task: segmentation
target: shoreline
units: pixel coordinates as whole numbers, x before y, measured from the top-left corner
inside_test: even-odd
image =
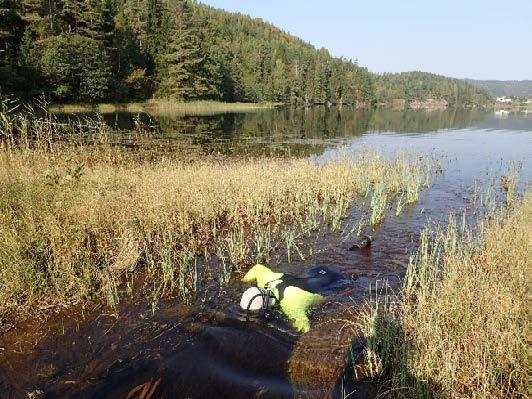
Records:
[[[265,109],[272,109],[285,104],[279,103],[231,103],[212,101],[176,102],[168,100],[149,100],[142,102],[110,103],[104,103],[90,104],[86,103],[58,104],[52,103],[47,108],[50,112],[67,113],[96,112],[100,113],[125,112],[158,112],[162,113],[171,111],[174,112],[181,112],[188,114],[211,112],[248,112]]]
[[[90,112],[103,113],[126,112],[139,113],[143,112],[159,114],[170,113],[181,113],[185,115],[205,115],[218,113],[231,112],[245,113],[291,106],[306,108],[311,108],[315,106],[342,107],[352,107],[356,109],[362,109],[356,106],[345,104],[314,104],[309,106],[293,105],[286,103],[265,102],[261,103],[245,103],[237,102],[233,103],[213,101],[175,102],[168,100],[149,100],[144,102],[106,103],[89,104],[85,103],[59,104],[53,103],[46,107],[48,111],[56,113],[79,113]],[[462,106],[454,107],[449,105],[444,101],[431,100],[427,101],[414,101],[411,105],[400,99],[390,103],[377,103],[372,107],[368,107],[364,109],[391,109],[395,111],[405,111],[409,110],[420,111],[430,111],[456,108],[467,109],[491,109],[497,107],[485,106],[466,107]]]

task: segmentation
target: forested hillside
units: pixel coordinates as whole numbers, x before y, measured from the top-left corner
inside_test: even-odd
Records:
[[[418,73],[376,76],[354,62],[332,57],[325,48],[319,50],[261,20],[212,8],[190,0],[0,0],[0,88],[2,92],[30,99],[44,92],[56,102],[88,102],[144,100],[152,97],[179,100],[205,99],[226,101],[257,102],[271,101],[298,104],[317,104],[338,103],[368,106],[376,101],[387,102],[396,97],[408,99],[436,97],[448,99],[450,104],[483,104],[487,97],[483,91],[463,82],[433,75]]]
[[[425,101],[431,99],[445,100],[449,106],[460,106],[469,107],[477,105],[486,105],[490,103],[491,99],[489,95],[485,90],[463,80],[450,78],[425,72],[407,72],[403,73],[377,75],[375,78],[375,95],[377,102],[384,103],[388,103],[394,99],[400,98],[409,102],[414,100]]]
[[[468,80],[469,82],[482,88],[488,91],[491,95],[496,97],[503,96],[526,97],[532,97],[532,80],[511,81],[489,80]]]
[[[373,96],[372,79],[367,70],[351,62],[331,57],[326,50],[319,50],[271,25],[244,15],[233,14],[185,0],[0,0],[0,47],[2,51],[1,82],[4,91],[29,96],[44,91],[58,101],[87,101],[144,99],[152,96],[183,100],[208,99],[231,101],[282,101],[315,103],[336,102],[369,104]]]

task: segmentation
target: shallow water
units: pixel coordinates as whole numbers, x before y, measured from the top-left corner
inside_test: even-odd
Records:
[[[476,192],[498,181],[500,175],[507,172],[510,162],[521,166],[521,189],[532,177],[532,116],[515,114],[499,120],[493,114],[475,111],[409,112],[378,111],[370,112],[317,108],[312,110],[278,109],[253,113],[192,116],[153,115],[152,119],[161,129],[161,138],[179,140],[192,138],[195,143],[226,154],[266,152],[312,156],[315,161],[326,162],[343,153],[356,153],[368,149],[391,153],[402,151],[419,156],[437,155],[442,161],[443,174],[435,176],[432,187],[422,193],[420,200],[397,217],[390,214],[376,231],[365,230],[375,238],[369,249],[350,251],[354,238],[346,233],[360,221],[362,207],[354,207],[344,222],[344,231],[321,234],[312,238],[316,253],[289,263],[281,255],[271,264],[274,268],[300,277],[313,267],[325,265],[343,274],[347,283],[332,290],[328,300],[312,313],[312,331],[304,335],[296,334],[280,316],[246,321],[237,308],[239,296],[245,287],[235,279],[222,293],[213,287],[204,290],[193,305],[185,306],[171,300],[161,303],[155,315],[141,298],[120,305],[119,318],[109,314],[109,310],[97,303],[91,308],[63,311],[44,322],[32,320],[0,336],[0,397],[25,397],[28,392],[42,391],[46,398],[81,397],[124,398],[138,386],[136,397],[153,389],[152,397],[205,398],[243,398],[342,397],[356,388],[351,398],[374,397],[375,391],[371,384],[354,385],[346,380],[349,373],[346,358],[350,343],[357,342],[357,332],[345,325],[344,319],[356,319],[351,313],[367,298],[386,289],[397,290],[410,255],[415,249],[421,229],[430,221],[445,222],[450,212],[460,213],[465,210],[470,217],[474,217],[473,200]],[[131,114],[112,114],[105,118],[124,127],[131,123]],[[354,345],[355,355],[361,346]]]

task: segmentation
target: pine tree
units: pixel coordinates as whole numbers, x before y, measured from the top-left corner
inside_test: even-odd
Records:
[[[59,16],[61,23],[61,31],[72,34],[79,33],[81,29],[83,29],[84,22],[82,17],[86,10],[86,3],[82,0],[62,0]]]
[[[18,52],[18,47],[24,26],[21,15],[21,6],[19,0],[0,0],[0,94],[6,93],[14,93],[23,86],[23,81],[20,77],[17,64]]]
[[[164,14],[163,6],[161,0],[147,0],[147,10],[146,33],[146,46],[147,52],[151,55],[153,59],[157,58],[164,42],[163,21],[164,17],[163,12]]]
[[[334,103],[367,106],[376,101],[389,102],[395,98],[410,99],[445,99],[449,104],[473,106],[478,103],[485,104],[491,100],[487,93],[465,82],[418,72],[378,76],[370,73],[355,62],[333,57],[324,49],[320,50],[262,21],[240,14],[232,14],[203,5],[194,0],[0,0],[0,83],[5,91],[30,94],[42,89],[66,99],[75,98],[74,93],[82,91],[87,98],[100,98],[96,85],[102,84],[101,93],[107,92],[115,99],[146,98],[154,94],[183,100],[208,98],[229,101],[258,101],[273,100],[305,105]],[[69,78],[56,76],[52,67],[75,72],[75,76],[84,76],[83,89],[72,82],[68,84],[58,83]],[[62,52],[59,45],[83,45],[83,52]],[[54,64],[54,58],[46,58],[47,68],[42,64],[44,50],[66,62]],[[73,54],[88,58],[92,66],[85,69]],[[86,54],[93,50],[103,53],[101,62]],[[97,73],[96,67],[106,72],[102,75]],[[107,77],[111,72],[114,77],[112,81]],[[73,42],[67,36],[77,36]],[[61,40],[51,40],[61,36]]]
[[[323,48],[320,52],[319,57],[317,61],[314,73],[314,81],[315,79],[313,97],[315,103],[321,104],[325,104],[329,99],[328,93],[329,83],[329,68],[328,61],[329,63],[328,54]]]
[[[203,69],[204,59],[201,54],[200,45],[197,33],[192,25],[190,25],[191,14],[190,5],[187,0],[179,0],[175,11],[171,11],[171,35],[167,53],[163,58],[165,65],[162,79],[159,86],[158,95],[169,98],[180,99],[193,99],[204,98],[210,89]]]
[[[95,0],[93,4],[92,14],[91,15],[94,19],[89,25],[90,29],[93,33],[93,35],[87,35],[95,40],[100,41],[107,47],[111,46],[113,35],[114,37],[115,26],[114,19],[116,15],[116,9],[113,0]]]
[[[24,24],[21,15],[22,8],[19,0],[0,0],[0,63],[9,63],[14,59],[21,36],[24,28]]]
[[[279,102],[283,102],[287,100],[288,87],[288,83],[286,73],[286,68],[284,63],[281,59],[277,59],[274,67],[271,74],[271,87],[270,91],[271,95],[270,100]]]
[[[43,0],[22,0],[22,17],[26,25],[32,36],[34,35],[42,39],[47,34],[49,30],[49,26],[44,19],[44,17],[46,14],[46,9]]]

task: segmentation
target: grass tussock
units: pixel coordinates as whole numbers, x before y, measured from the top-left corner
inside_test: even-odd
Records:
[[[79,124],[59,124],[49,113],[38,119],[28,113],[13,113],[4,102],[0,118],[2,125],[0,140],[0,304],[0,322],[34,305],[38,308],[69,304],[95,298],[104,298],[114,307],[124,293],[132,294],[138,277],[151,287],[148,291],[155,308],[159,297],[175,295],[188,302],[196,294],[202,274],[202,264],[206,267],[214,262],[222,266],[208,273],[218,273],[216,279],[220,285],[227,284],[233,274],[258,261],[268,261],[275,250],[285,253],[289,262],[296,257],[304,258],[301,240],[325,227],[336,230],[355,199],[385,187],[386,199],[408,191],[409,172],[422,173],[424,166],[419,162],[408,167],[406,158],[389,159],[369,154],[321,165],[298,159],[192,160],[166,154],[145,158],[122,148],[111,130],[102,122],[87,121]],[[138,143],[147,134],[140,126],[133,140]]]
[[[419,250],[408,267],[400,301],[387,298],[374,305],[368,314],[363,325],[368,344],[366,351],[366,365],[373,375],[386,380],[383,396],[403,398],[426,397],[465,398],[527,398],[527,363],[528,279],[531,269],[530,257],[532,221],[532,197],[529,193],[518,208],[489,215],[475,231],[452,219],[446,228],[427,229],[422,235]]]

